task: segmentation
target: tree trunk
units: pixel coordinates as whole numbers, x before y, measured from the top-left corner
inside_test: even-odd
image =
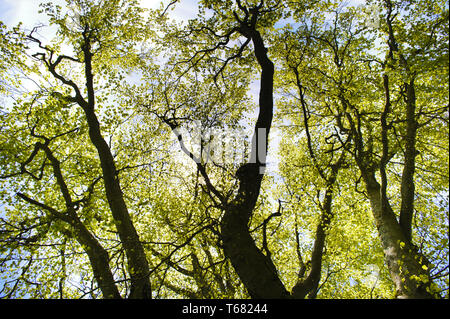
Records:
[[[274,65],[267,56],[267,50],[264,45],[261,35],[254,29],[245,29],[243,31],[247,37],[251,37],[254,45],[255,56],[262,70],[261,75],[259,102],[260,112],[255,127],[250,162],[241,166],[236,173],[240,183],[238,194],[227,206],[221,222],[221,236],[225,255],[230,261],[252,298],[289,298],[289,293],[285,288],[278,275],[270,256],[264,255],[256,245],[249,231],[248,224],[258,198],[265,164],[257,154],[265,156],[266,148],[264,154],[260,154],[259,145],[260,140],[267,143],[273,115],[273,87]]]
[[[425,257],[418,252],[416,247],[408,240],[398,222],[390,204],[386,201],[382,206],[382,199],[380,193],[380,185],[376,180],[374,174],[369,172],[363,172],[363,178],[365,182],[368,195],[384,253],[386,263],[392,279],[396,288],[396,293],[398,298],[433,298],[437,297],[431,292],[432,283],[429,272],[430,266]]]
[[[257,194],[247,194],[246,198],[239,196],[233,201],[226,210],[221,222],[221,234],[225,256],[230,259],[232,265],[252,298],[260,299],[263,298],[287,298],[289,295],[278,276],[277,271],[270,257],[266,256],[262,252],[256,245],[250,234],[248,227],[249,216],[253,211],[257,196]]]
[[[131,280],[131,286],[129,298],[151,299],[151,286],[149,278],[149,267],[146,255],[130,216],[124,199],[111,150],[101,134],[100,126],[94,110],[95,102],[92,68],[91,64],[92,54],[90,51],[89,35],[84,34],[85,42],[83,49],[85,60],[85,71],[88,100],[87,102],[79,96],[80,103],[85,113],[89,129],[89,136],[91,141],[96,148],[98,153],[101,165],[107,199],[119,236],[127,257],[128,269]]]
[[[116,170],[114,160],[108,145],[101,135],[98,121],[93,110],[85,110],[88,121],[89,129],[89,135],[92,142],[97,149],[101,163],[107,199],[118,233],[127,256],[128,265],[131,281],[131,289],[129,298],[142,298],[147,299],[151,298],[151,288],[149,278],[149,268],[145,253],[128,211],[126,204],[124,200]]]
[[[101,291],[104,299],[121,299],[121,297],[116,285],[115,286],[115,281],[109,265],[109,256],[107,252],[100,244],[97,240],[78,219],[71,221],[71,223],[74,228],[73,232],[74,236],[81,245],[88,256],[92,267],[94,276],[99,285]]]
[[[411,242],[412,236],[412,223],[414,208],[415,187],[414,180],[415,165],[416,149],[415,144],[416,140],[417,124],[415,117],[415,91],[414,78],[412,78],[409,84],[405,83],[407,92],[406,101],[406,119],[405,156],[404,154],[405,162],[402,174],[401,189],[401,197],[402,199],[400,211],[400,224],[407,239]]]
[[[310,262],[310,270],[305,279],[301,277],[292,290],[292,296],[297,299],[303,299],[307,296],[310,298],[315,298],[318,288],[321,276],[323,253],[327,232],[333,217],[332,207],[333,191],[333,187],[336,177],[336,171],[328,182],[328,185],[325,193],[324,202],[321,208],[322,210],[319,222],[316,229],[315,239]]]

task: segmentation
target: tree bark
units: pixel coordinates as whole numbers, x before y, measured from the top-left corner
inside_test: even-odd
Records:
[[[415,117],[415,106],[416,102],[414,78],[412,78],[409,84],[405,83],[407,93],[406,100],[406,126],[405,149],[404,157],[405,162],[402,174],[401,189],[401,194],[400,225],[405,235],[407,240],[412,241],[412,221],[414,213],[415,188],[414,179],[415,165],[416,149],[415,145],[416,141],[417,123]]]
[[[397,298],[416,298],[425,299],[438,297],[432,291],[432,283],[429,270],[430,266],[425,257],[418,252],[416,247],[408,240],[396,218],[396,217],[387,199],[384,203],[380,194],[381,186],[376,180],[373,172],[368,172],[363,170],[362,175],[365,182],[367,191],[376,225],[381,241],[386,263],[396,290]]]
[[[94,277],[98,283],[103,295],[103,298],[108,299],[121,299],[121,296],[115,284],[115,281],[109,265],[109,256],[107,252],[100,244],[94,236],[87,229],[82,222],[77,219],[71,222],[74,236],[81,245],[88,256],[91,265],[93,270]]]

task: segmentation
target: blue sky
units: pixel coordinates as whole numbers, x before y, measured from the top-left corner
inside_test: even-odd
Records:
[[[39,15],[38,12],[40,3],[44,3],[49,2],[44,0],[0,0],[0,20],[4,22],[7,25],[11,27],[15,25],[19,22],[23,22],[25,27],[31,28],[36,24],[47,21],[44,14]],[[181,2],[171,14],[171,16],[178,20],[194,17],[196,12],[197,5],[196,4],[197,0],[182,0]],[[157,8],[162,0],[140,0],[142,6],[148,8]],[[52,0],[53,3],[58,4],[64,4],[65,0]],[[170,1],[163,0],[164,4]]]
[[[37,0],[0,0],[0,20],[10,27],[15,26],[18,22],[22,21],[27,27],[40,22],[39,15],[36,13],[39,9],[39,5],[41,1]],[[41,14],[41,20],[44,21],[43,17]]]

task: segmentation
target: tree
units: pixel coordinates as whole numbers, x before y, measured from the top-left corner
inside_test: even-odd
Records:
[[[120,239],[126,254],[131,284],[129,298],[151,298],[150,280],[148,280],[149,270],[146,256],[128,211],[121,188],[115,161],[110,147],[102,135],[101,128],[95,109],[99,99],[96,95],[98,88],[94,74],[108,68],[108,59],[117,54],[117,65],[129,59],[120,53],[125,52],[131,56],[132,43],[129,33],[138,39],[144,35],[137,34],[142,26],[135,1],[123,3],[120,1],[91,3],[82,1],[70,1],[66,4],[72,9],[70,13],[63,14],[60,7],[49,5],[44,7],[50,18],[50,22],[58,26],[58,35],[66,40],[74,55],[61,54],[61,43],[46,46],[35,35],[36,29],[32,30],[27,37],[28,42],[37,44],[39,51],[32,55],[37,61],[41,62],[45,71],[64,87],[57,88],[40,88],[30,103],[17,103],[31,111],[19,120],[29,132],[28,138],[37,139],[30,155],[20,163],[20,169],[9,173],[9,176],[28,174],[39,182],[42,178],[49,165],[65,205],[62,211],[47,202],[42,202],[21,192],[16,193],[24,201],[49,214],[51,219],[57,219],[67,224],[71,229],[67,231],[78,241],[89,257],[95,277],[105,298],[116,298],[120,297],[109,266],[109,255],[81,221],[77,211],[87,203],[99,178],[95,179],[87,188],[86,198],[74,200],[73,193],[78,191],[69,188],[61,168],[61,162],[54,153],[51,143],[58,138],[76,132],[78,128],[54,135],[40,125],[45,119],[38,116],[32,119],[34,103],[40,103],[41,96],[48,97],[44,103],[44,108],[63,109],[63,113],[69,113],[74,104],[82,109],[87,126],[88,140],[96,149],[100,164],[103,183],[108,205]],[[79,81],[85,85],[85,90],[67,73],[70,67],[79,68],[83,75]],[[38,176],[27,170],[27,166],[36,160],[42,163],[37,170]],[[121,73],[106,71],[112,83],[116,82]],[[124,29],[121,24],[124,19],[134,23],[132,29]],[[43,153],[44,158],[35,158]],[[116,47],[119,40],[122,47]]]
[[[154,10],[143,10],[137,0],[97,1],[67,0],[65,7],[49,4],[41,6],[57,32],[50,42],[40,35],[43,25],[30,29],[1,27],[1,89],[4,96],[0,127],[2,199],[0,238],[1,296],[8,298],[320,298],[436,298],[448,294],[448,10],[442,2],[416,1],[367,1],[370,6],[360,7],[326,1],[199,0],[197,17],[180,23],[170,20],[178,1],[169,1]],[[279,168],[273,173],[267,159],[277,151]]]
[[[320,53],[325,55],[329,52],[330,57],[323,62],[307,60],[313,56],[309,51],[305,53],[304,62],[302,55],[295,57],[293,71],[297,79],[294,83],[301,91],[307,91],[319,106],[330,112],[321,116],[334,118],[334,124],[338,129],[325,139],[325,143],[331,145],[336,138],[341,142],[339,148],[345,149],[353,156],[365,185],[383,248],[387,265],[399,296],[417,298],[432,297],[437,289],[432,282],[430,272],[432,265],[411,241],[413,206],[415,200],[414,185],[416,134],[421,113],[415,111],[416,99],[415,86],[416,76],[421,73],[417,67],[412,73],[407,65],[413,62],[416,54],[411,54],[410,63],[402,53],[394,58],[400,48],[394,37],[392,2],[387,2],[386,16],[387,52],[385,61],[381,60],[374,56],[366,56],[367,48],[370,48],[370,34],[361,37],[362,32],[367,32],[367,26],[358,26],[357,14],[340,8],[335,13],[334,27],[329,30],[315,28],[314,24],[300,35],[302,41],[313,43]],[[388,184],[395,184],[394,177],[388,179],[388,164],[394,157],[402,167],[400,188],[401,198],[400,212],[397,218],[391,205],[388,193]],[[409,43],[408,48],[416,46],[416,53],[430,54],[429,59],[439,64],[446,55],[446,49],[438,46],[439,40],[429,40],[419,43]],[[438,31],[448,12],[442,11],[442,19],[436,18],[431,22],[432,37],[445,36],[445,31]],[[298,66],[303,67],[305,81],[309,86],[305,89],[299,79]],[[388,119],[405,101],[405,113],[396,113],[394,117]],[[396,98],[394,103],[392,77],[401,82],[395,88]],[[447,108],[434,105],[431,109],[439,113]],[[297,52],[288,47],[287,54],[292,56]],[[384,97],[384,106],[381,112],[378,105]],[[376,180],[376,171],[380,174],[381,183]],[[311,74],[316,74],[320,78],[311,80]],[[427,71],[423,70],[422,79],[426,78]],[[392,63],[392,58],[397,60],[396,68]],[[439,47],[431,49],[432,42]],[[445,105],[445,99],[436,103]],[[415,9],[422,8],[422,4],[417,4]],[[449,68],[445,63],[438,67]],[[370,87],[366,92],[360,89]],[[435,90],[434,96],[441,96]],[[377,62],[379,69],[373,68]],[[422,28],[418,23],[416,29]],[[394,112],[393,102],[397,108]],[[412,35],[407,39],[415,39]],[[395,77],[396,72],[402,74]],[[403,21],[410,21],[406,17]]]

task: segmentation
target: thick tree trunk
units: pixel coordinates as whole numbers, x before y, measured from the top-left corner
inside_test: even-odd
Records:
[[[363,172],[363,178],[365,182],[368,196],[372,207],[373,214],[376,224],[384,253],[386,263],[392,279],[396,288],[397,298],[432,298],[436,297],[431,291],[432,284],[429,271],[430,266],[425,258],[417,252],[417,248],[412,245],[405,235],[401,227],[397,221],[395,214],[388,202],[382,203],[382,199],[380,193],[381,186],[376,180],[374,174],[369,172]]]
[[[414,177],[415,167],[416,148],[415,145],[416,141],[417,123],[415,117],[415,103],[416,103],[414,78],[413,80],[412,78],[409,84],[405,83],[407,92],[406,101],[406,127],[405,148],[405,152],[404,156],[405,162],[402,174],[401,189],[401,197],[402,199],[400,211],[400,224],[407,239],[411,242],[412,236],[412,222],[414,209],[415,191]]]
[[[256,245],[249,231],[248,224],[257,200],[259,193],[265,165],[257,155],[266,155],[260,152],[258,142],[263,141],[267,143],[273,115],[273,84],[274,68],[273,64],[267,56],[267,50],[264,45],[261,35],[255,29],[245,29],[243,31],[247,37],[251,37],[254,47],[255,56],[262,70],[261,76],[259,102],[260,112],[255,126],[250,163],[245,164],[239,168],[236,174],[240,183],[238,194],[227,206],[221,222],[221,234],[225,256],[230,259],[230,261],[252,298],[289,298],[289,293],[285,288],[278,275],[270,256],[264,255]]]
[[[243,193],[244,191],[240,189],[240,194],[227,208],[221,222],[221,234],[225,256],[230,259],[232,265],[252,298],[287,298],[289,295],[278,276],[277,271],[270,257],[264,254],[256,245],[250,234],[248,226],[249,218],[254,208],[258,193]],[[257,177],[251,181],[258,183],[255,179],[262,179]]]
[[[109,256],[107,252],[100,244],[97,240],[77,218],[71,222],[71,223],[74,228],[73,232],[74,236],[82,246],[88,257],[93,270],[94,277],[98,283],[104,299],[121,299],[121,296],[115,284],[115,281],[109,265]]]

